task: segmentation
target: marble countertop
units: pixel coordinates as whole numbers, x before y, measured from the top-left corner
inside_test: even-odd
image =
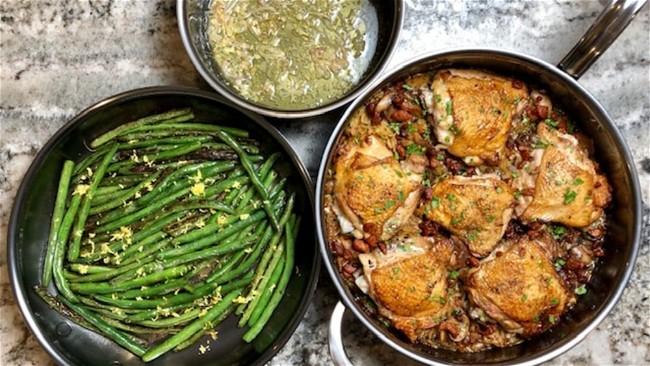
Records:
[[[91,1],[56,1],[4,0],[0,5],[0,365],[48,365],[54,363],[31,335],[20,315],[8,281],[5,244],[10,210],[22,177],[40,148],[66,121],[91,104],[122,91],[153,85],[188,85],[208,89],[185,53],[178,32],[175,15],[175,2],[170,0],[150,1],[107,0]],[[579,80],[604,106],[629,144],[639,175],[643,196],[644,224],[641,250],[631,281],[613,312],[575,348],[553,360],[549,364],[650,365],[650,33],[650,6],[646,7],[615,43]],[[602,8],[600,1],[465,1],[405,0],[405,26],[391,66],[429,50],[464,47],[493,47],[520,52],[554,63],[558,62],[588,28]],[[324,270],[314,299],[298,329],[282,350],[270,361],[269,365],[330,365],[327,344],[327,322],[338,297]],[[416,364],[384,345],[355,319],[348,315],[344,332],[348,352],[355,365],[400,364],[404,366]],[[278,127],[293,144],[311,173],[315,173],[327,139],[334,126],[332,122],[317,118],[300,123],[278,122]]]

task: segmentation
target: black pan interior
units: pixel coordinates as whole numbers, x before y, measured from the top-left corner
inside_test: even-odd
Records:
[[[516,77],[546,89],[554,103],[563,107],[576,121],[579,128],[593,139],[596,150],[596,159],[613,187],[613,200],[611,209],[607,212],[610,224],[604,247],[606,255],[599,263],[588,286],[588,293],[581,297],[575,307],[564,316],[559,324],[545,333],[518,346],[475,353],[460,353],[443,350],[435,350],[414,345],[401,336],[386,329],[384,325],[366,314],[339,276],[331,254],[325,258],[328,266],[334,266],[337,277],[335,281],[347,304],[377,334],[425,361],[436,364],[452,364],[539,363],[534,360],[542,355],[549,359],[556,356],[581,339],[603,319],[621,295],[633,269],[639,245],[641,214],[640,192],[631,157],[620,134],[602,107],[578,84],[553,66],[526,56],[490,50],[468,50],[442,53],[405,66],[365,95],[366,99],[388,82],[398,80],[415,73],[449,67],[482,69]],[[333,148],[338,145],[345,124],[337,127],[337,137],[329,146],[327,165],[332,163]],[[352,107],[363,106],[364,100],[359,99]]]
[[[281,135],[262,118],[231,106],[212,94],[188,88],[161,88],[142,89],[116,96],[87,109],[61,129],[39,153],[26,175],[16,197],[9,229],[8,247],[10,275],[20,308],[32,331],[40,342],[58,363],[68,365],[137,365],[144,364],[140,359],[106,338],[78,326],[48,307],[32,289],[40,280],[58,178],[64,159],[78,160],[89,153],[86,143],[98,135],[123,123],[148,115],[182,107],[191,107],[201,122],[233,126],[250,131],[252,137],[258,140],[263,154],[280,151],[285,155],[279,160],[280,175],[288,178],[287,187],[296,194],[296,209],[302,218],[300,232],[295,252],[297,273],[292,276],[283,300],[261,334],[250,345],[240,338],[246,330],[237,327],[237,320],[234,314],[218,327],[218,340],[210,342],[210,351],[200,356],[196,345],[178,353],[169,353],[148,365],[207,365],[264,364],[284,345],[302,319],[315,289],[320,265],[320,257],[315,244],[315,239],[311,183],[303,165]]]

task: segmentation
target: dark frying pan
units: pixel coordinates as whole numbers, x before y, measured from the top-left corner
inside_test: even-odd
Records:
[[[235,106],[212,93],[182,87],[154,87],[130,91],[104,100],[83,111],[59,130],[40,151],[31,165],[18,191],[12,211],[8,233],[8,259],[10,280],[20,309],[30,329],[38,341],[59,365],[144,365],[140,359],[108,339],[75,324],[47,306],[31,289],[40,282],[51,216],[57,188],[58,177],[64,159],[78,160],[89,153],[86,143],[98,135],[121,124],[141,117],[175,108],[191,107],[201,122],[234,126],[248,130],[261,144],[260,149],[263,155],[279,150],[283,155],[279,168],[280,175],[288,178],[287,187],[297,195],[296,210],[303,217],[295,253],[297,271],[293,274],[282,302],[258,338],[250,345],[241,339],[245,329],[237,328],[237,319],[233,315],[218,327],[218,339],[210,343],[211,351],[200,355],[195,346],[178,353],[169,353],[147,365],[201,365],[264,364],[280,350],[303,318],[315,289],[320,267],[320,257],[316,247],[313,221],[313,195],[309,176],[299,158],[281,134],[261,117]]]
[[[400,66],[376,83],[348,108],[328,142],[318,175],[316,192],[317,224],[320,248],[327,268],[345,307],[339,302],[332,316],[329,331],[330,350],[335,365],[350,365],[341,342],[341,324],[343,312],[347,308],[382,341],[404,355],[420,362],[432,365],[455,364],[512,364],[533,365],[547,361],[563,353],[578,343],[603,320],[619,299],[631,275],[639,248],[642,213],[640,189],[633,161],[625,142],[604,109],[576,80],[623,30],[646,1],[612,1],[577,46],[568,54],[558,67],[526,55],[491,49],[459,50],[427,54]],[[416,73],[446,67],[487,69],[502,74],[511,75],[544,87],[556,102],[579,121],[581,127],[595,142],[596,158],[613,186],[613,206],[610,212],[610,225],[605,246],[607,256],[600,261],[588,286],[588,292],[556,327],[533,339],[513,347],[476,353],[462,353],[430,349],[411,344],[398,335],[389,331],[375,319],[365,313],[343,281],[329,247],[324,228],[323,196],[326,171],[330,166],[337,146],[351,114],[385,85]]]

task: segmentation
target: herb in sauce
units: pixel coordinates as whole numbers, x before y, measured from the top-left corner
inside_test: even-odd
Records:
[[[215,61],[223,76],[243,97],[261,105],[287,110],[296,110],[316,107],[332,101],[350,91],[359,81],[368,66],[375,45],[366,43],[367,24],[363,19],[367,0],[268,0],[264,1],[236,0],[227,1],[213,0],[209,17],[209,40]]]

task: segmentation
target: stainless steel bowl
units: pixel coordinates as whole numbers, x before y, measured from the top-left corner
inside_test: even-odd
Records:
[[[105,99],[84,110],[65,125],[45,144],[32,163],[19,188],[12,211],[8,232],[8,263],[10,280],[20,310],[31,332],[58,365],[144,365],[141,359],[104,337],[79,326],[49,307],[32,289],[40,282],[54,201],[61,167],[65,159],[78,160],[90,153],[87,142],[118,125],[142,117],[176,108],[192,107],[198,121],[238,127],[248,130],[253,138],[260,141],[260,152],[265,155],[278,151],[283,155],[278,161],[278,173],[287,179],[287,188],[296,194],[296,212],[303,218],[295,254],[296,271],[291,278],[281,303],[260,335],[250,344],[241,339],[245,329],[237,327],[237,318],[233,315],[218,326],[219,338],[211,343],[211,351],[201,356],[194,346],[177,353],[168,353],[146,365],[201,365],[264,364],[282,348],[303,318],[315,290],[321,263],[315,240],[312,185],[308,174],[298,156],[279,132],[261,117],[231,104],[213,93],[192,88],[174,87],[155,87],[134,90]]]
[[[244,98],[225,81],[213,60],[212,54],[207,37],[208,20],[207,15],[210,3],[214,0],[177,0],[177,16],[181,37],[186,50],[192,62],[205,81],[213,88],[229,100],[248,109],[267,116],[282,118],[299,118],[319,115],[342,106],[352,101],[366,89],[380,74],[387,64],[397,43],[399,33],[402,27],[404,10],[402,0],[365,0],[364,8],[366,13],[374,15],[368,17],[368,41],[376,44],[374,54],[366,71],[358,84],[350,91],[338,99],[323,105],[301,110],[282,110],[269,108],[251,101]]]
[[[383,77],[356,100],[347,110],[336,127],[327,145],[318,174],[316,192],[316,216],[320,248],[328,271],[342,299],[332,315],[329,338],[331,354],[335,365],[351,365],[343,349],[340,331],[343,312],[347,308],[382,341],[405,356],[429,365],[472,364],[508,364],[535,365],[552,359],[576,345],[607,316],[621,296],[632,273],[639,248],[642,213],[641,194],[633,160],[624,140],[604,108],[576,80],[607,47],[625,27],[646,1],[613,1],[578,45],[560,64],[560,68],[538,59],[517,53],[491,49],[472,49],[430,53],[405,63]],[[608,255],[600,260],[588,285],[589,291],[563,318],[558,325],[537,337],[516,346],[475,353],[463,353],[432,349],[409,343],[397,334],[390,331],[376,319],[369,316],[347,286],[338,270],[334,256],[331,252],[324,224],[324,188],[327,171],[331,166],[339,142],[352,114],[364,106],[371,96],[388,84],[417,73],[448,67],[485,69],[541,85],[573,116],[579,118],[582,130],[595,142],[596,158],[613,187],[613,202],[609,217],[609,228],[604,247]]]

